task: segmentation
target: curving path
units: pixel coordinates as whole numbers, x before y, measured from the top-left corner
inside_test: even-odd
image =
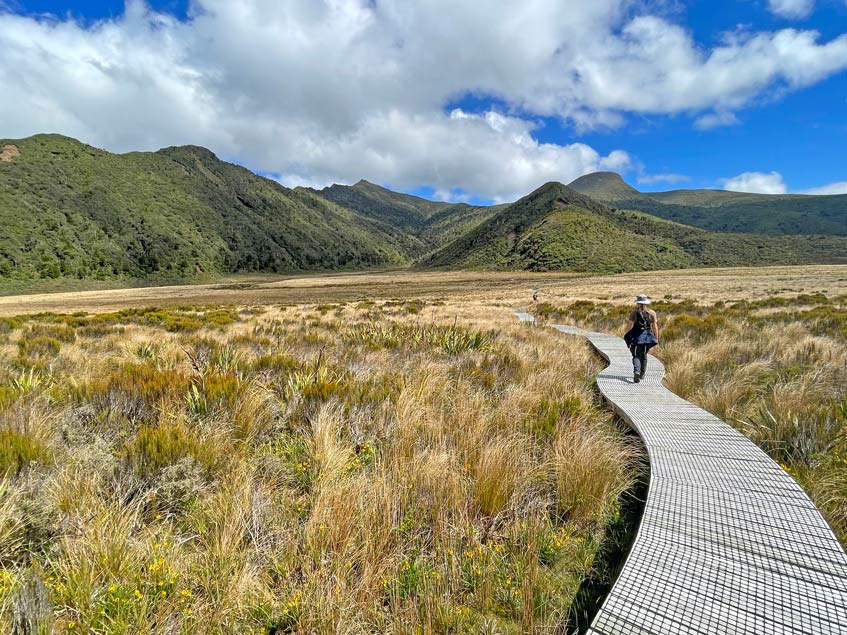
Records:
[[[740,634],[847,634],[847,556],[830,527],[798,484],[758,447],[726,423],[663,387],[664,366],[650,355],[646,377],[639,385],[632,382],[631,355],[620,337],[555,324],[560,332],[585,336],[610,365],[597,376],[599,390],[621,416],[639,433],[647,448],[651,470],[649,490],[639,530],[622,571],[588,631],[596,635]],[[519,320],[534,321],[533,316],[516,310]]]

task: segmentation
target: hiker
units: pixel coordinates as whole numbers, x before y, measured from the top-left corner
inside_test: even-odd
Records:
[[[636,309],[631,312],[627,325],[627,330],[624,339],[632,354],[634,374],[634,382],[638,383],[645,376],[647,361],[647,352],[658,343],[659,327],[656,312],[648,308],[652,301],[645,295],[641,294],[636,297]]]
[[[532,300],[535,305],[538,301],[538,297],[540,289],[535,289],[532,296]]]

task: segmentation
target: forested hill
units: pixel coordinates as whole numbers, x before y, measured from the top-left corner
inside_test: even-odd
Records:
[[[650,270],[704,266],[724,266],[847,262],[847,236],[778,236],[737,233],[717,233],[664,220],[639,212],[613,209],[560,183],[550,182],[513,204],[433,255],[425,261],[427,265],[437,267],[472,267],[550,271],[561,270],[607,272]]]
[[[580,177],[571,183],[570,187],[593,198],[618,208],[642,211],[658,217],[718,232],[739,232],[782,235],[796,234],[847,235],[847,195],[800,195],[794,194],[778,195],[756,194],[703,189],[642,193],[624,182],[619,174],[608,172],[599,172]]]
[[[431,201],[419,197],[395,192],[363,180],[352,186],[333,185],[318,192],[321,196],[370,218],[404,230],[414,235],[420,241],[417,249],[412,252],[415,257],[444,246],[485,221],[506,206],[473,206],[462,203],[457,204]]]
[[[645,213],[612,209],[594,198],[615,199],[615,208],[642,195],[611,173],[592,174],[573,183],[591,192],[591,197],[559,183],[549,183],[513,204],[487,207],[435,202],[389,190],[363,180],[352,186],[336,185],[317,191],[306,188],[290,189],[216,157],[211,151],[196,146],[172,147],[153,152],[113,154],[58,135],[38,135],[23,140],[0,140],[0,287],[30,290],[33,282],[54,279],[125,279],[166,282],[234,272],[295,272],[422,266],[602,271],[640,270],[709,265],[742,265],[844,262],[847,255],[847,236],[771,236],[746,233],[718,233],[660,219]],[[691,201],[687,195],[668,193],[666,200],[648,199],[665,210]],[[713,192],[709,203],[719,207],[731,199]],[[829,217],[837,234],[841,216],[836,210]]]
[[[303,189],[291,190],[240,167],[220,161],[208,150],[194,146],[168,148],[152,153],[112,154],[59,135],[39,135],[21,140],[0,140],[0,148],[15,148],[0,164],[0,276],[27,279],[57,277],[190,277],[199,273],[250,271],[289,272],[408,265],[407,245],[409,238],[404,233]]]

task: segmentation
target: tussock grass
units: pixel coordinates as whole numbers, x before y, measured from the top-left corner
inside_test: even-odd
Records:
[[[591,386],[599,363],[586,346],[567,344],[556,333],[522,327],[505,308],[394,300],[295,307],[133,309],[102,315],[44,315],[9,321],[0,369],[0,469],[0,631],[21,618],[61,633],[414,633],[543,632],[561,624],[605,537],[619,498],[637,475],[638,452],[600,404]],[[42,338],[60,342],[45,355],[20,351]]]

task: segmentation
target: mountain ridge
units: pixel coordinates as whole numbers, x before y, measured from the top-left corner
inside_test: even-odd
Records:
[[[459,267],[509,269],[599,271],[609,273],[704,266],[791,264],[806,262],[847,262],[847,238],[823,236],[773,236],[738,233],[717,233],[650,216],[646,213],[612,208],[560,183],[550,182],[515,203],[464,236],[429,257],[424,264],[435,267]]]
[[[570,184],[574,189],[621,209],[630,209],[645,212],[658,217],[714,231],[738,233],[756,233],[778,235],[800,234],[811,235],[817,234],[847,236],[847,195],[760,194],[708,189],[681,189],[662,192],[641,192],[625,183],[620,175],[615,173],[596,173],[578,178]],[[624,184],[628,190],[621,189],[620,183]]]
[[[623,212],[625,200],[608,205],[559,182],[550,181],[512,204],[481,206],[434,201],[393,191],[362,179],[353,186],[335,185],[319,190],[302,187],[292,189],[222,160],[203,146],[170,146],[154,152],[110,153],[61,135],[37,135],[24,139],[0,139],[0,148],[15,146],[0,164],[0,280],[82,279],[183,280],[226,273],[332,271],[417,266],[609,271],[729,264],[792,264],[800,262],[842,262],[847,251],[847,238],[717,233],[661,219],[639,211]],[[618,194],[635,196],[619,175],[603,173],[578,178],[572,185],[612,184]],[[654,205],[678,208],[650,198]]]

